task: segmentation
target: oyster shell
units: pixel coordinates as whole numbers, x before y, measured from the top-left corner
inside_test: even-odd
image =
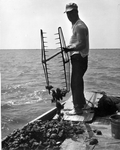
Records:
[[[44,150],[48,148],[50,148],[53,150],[54,148],[59,146],[65,139],[78,134],[82,134],[84,131],[83,126],[80,124],[69,121],[61,120],[63,121],[54,120],[48,121],[44,121],[38,120],[34,122],[25,126],[20,130],[17,130],[12,133],[14,134],[10,134],[2,143],[2,146],[3,150],[13,150],[11,149],[17,150],[21,149],[26,150],[30,149],[31,150],[37,150],[41,149]]]

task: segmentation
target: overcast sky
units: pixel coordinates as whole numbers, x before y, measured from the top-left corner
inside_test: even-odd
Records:
[[[59,26],[62,27],[64,36],[68,45],[71,33],[71,24],[64,13],[65,9],[65,5],[70,2],[74,2],[78,4],[79,10],[79,15],[82,20],[86,23],[89,29],[90,39],[90,48],[120,48],[120,0],[72,0],[74,1],[66,0],[1,0],[0,17],[0,49],[37,49],[41,48],[40,37],[40,29],[43,29],[43,31],[47,32],[47,36],[48,48],[55,48],[59,47],[54,43],[56,43],[55,38],[56,38],[54,34],[57,33],[57,29]]]

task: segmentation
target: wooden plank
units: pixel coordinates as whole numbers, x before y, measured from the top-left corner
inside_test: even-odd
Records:
[[[64,106],[64,111],[63,109],[64,116],[64,120],[79,121],[87,121],[87,120],[91,121],[94,115],[93,113],[87,113],[86,115],[86,112],[81,115],[68,115],[68,112],[74,108],[73,106],[72,97],[72,95],[66,102],[66,104]],[[96,103],[97,103],[97,102],[102,96],[102,94],[95,92],[96,93],[92,92],[85,92],[85,97],[87,100],[88,101],[92,102],[93,104]],[[92,105],[90,103],[87,104]]]

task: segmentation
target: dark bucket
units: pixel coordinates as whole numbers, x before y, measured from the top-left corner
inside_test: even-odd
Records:
[[[112,115],[110,118],[111,122],[111,130],[112,136],[116,139],[120,139],[120,115],[114,114],[116,115]]]

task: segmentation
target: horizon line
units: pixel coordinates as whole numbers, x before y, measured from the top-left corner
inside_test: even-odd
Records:
[[[0,50],[41,50],[41,48],[8,48],[10,49],[5,48],[1,49],[0,47]],[[101,49],[99,50],[103,49],[107,49],[105,50],[109,49],[108,50],[112,49],[110,50],[114,49],[118,49],[119,51],[120,48],[90,48],[90,50],[92,50],[99,49],[97,50]],[[58,49],[56,48],[48,48],[45,50],[50,49]]]

